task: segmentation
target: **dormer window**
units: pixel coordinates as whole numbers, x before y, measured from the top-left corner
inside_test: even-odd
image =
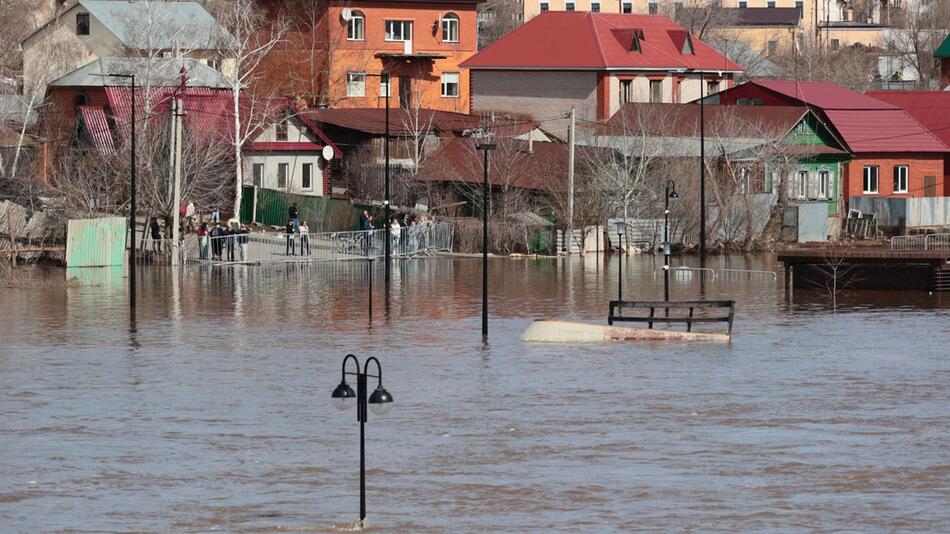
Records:
[[[695,53],[693,45],[690,34],[687,34],[684,40],[684,43],[682,48],[681,53],[686,54],[693,54]]]
[[[641,42],[644,38],[643,30],[638,28],[631,31],[631,36],[630,51],[642,52],[642,47]]]
[[[89,13],[78,13],[76,16],[76,35],[90,35],[90,22]]]

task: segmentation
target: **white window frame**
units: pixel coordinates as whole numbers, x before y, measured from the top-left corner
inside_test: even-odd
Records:
[[[347,23],[347,41],[365,41],[365,15],[360,11],[354,11],[351,13],[351,17]]]
[[[442,41],[448,43],[458,43],[460,36],[460,18],[454,13],[447,13],[442,19],[441,30],[442,28]]]
[[[461,78],[459,72],[443,72],[441,75],[441,96],[444,98],[460,98],[460,88]],[[455,94],[451,94],[447,91],[447,87],[449,87],[452,82],[447,81],[446,77],[449,75],[455,75]]]
[[[385,20],[385,26],[384,39],[388,42],[401,42],[412,41],[413,27],[413,21],[409,20]],[[400,34],[397,39],[395,31],[398,24],[400,28]],[[408,36],[405,35],[406,31],[408,27]]]
[[[313,191],[313,163],[302,163],[301,168],[301,189],[307,191]],[[309,181],[309,184],[306,182]]]
[[[863,194],[879,194],[879,181],[880,177],[879,166],[874,165],[863,166]],[[870,187],[872,177],[873,179],[873,188]],[[872,176],[870,175],[872,170],[874,171]]]
[[[380,76],[380,87],[379,94],[380,98],[384,98],[387,96],[391,96],[391,78],[387,78],[384,76]]]
[[[263,187],[264,175],[264,163],[252,163],[251,167],[252,173],[252,185],[259,187]]]
[[[796,184],[797,188],[797,198],[807,198],[808,188],[809,172],[806,170],[799,170],[797,174]]]
[[[830,171],[826,169],[820,169],[818,172],[818,194],[819,198],[827,199],[830,198]]]
[[[348,72],[347,74],[346,97],[365,97],[365,90],[366,72]]]
[[[909,165],[894,165],[894,188],[893,192],[896,194],[906,194],[909,190]],[[903,181],[903,188],[898,188],[901,180]],[[902,177],[899,173],[899,170],[902,171]]]
[[[804,120],[796,125],[796,133],[800,135],[804,135],[806,132],[806,125],[804,121]]]
[[[287,187],[289,175],[289,163],[277,163],[277,189],[286,189]]]

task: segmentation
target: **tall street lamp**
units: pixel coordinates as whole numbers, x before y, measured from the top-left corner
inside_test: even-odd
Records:
[[[488,142],[476,142],[476,149],[484,152],[483,169],[484,167],[483,184],[483,233],[482,256],[482,333],[483,339],[487,339],[488,333],[488,269],[487,260],[489,244],[488,233],[489,189],[489,151],[495,149],[497,145],[489,140]]]
[[[377,358],[371,357],[366,360],[364,367],[360,371],[360,362],[354,354],[348,354],[343,358],[341,382],[333,391],[331,396],[335,407],[340,410],[346,410],[355,404],[357,408],[357,419],[360,424],[360,512],[359,525],[361,529],[365,524],[366,511],[365,496],[365,424],[367,420],[367,406],[377,417],[387,414],[392,408],[393,398],[386,389],[382,386],[381,367]],[[367,377],[377,378],[377,388],[367,397]],[[357,388],[355,393],[346,380],[347,375],[356,376]],[[347,362],[352,359],[356,367],[356,372],[346,371]],[[371,362],[376,363],[377,375],[369,374],[368,369]]]
[[[135,74],[117,74],[109,73],[107,74],[99,74],[96,76],[122,78],[131,79],[131,159],[130,182],[130,227],[131,231],[129,284],[130,308],[134,311],[136,304],[136,267],[135,258],[136,254],[135,231],[137,214],[136,191],[136,123]]]
[[[700,173],[700,267],[705,269],[706,251],[706,221],[705,198],[705,147],[704,124],[705,79],[701,71],[699,71],[700,77],[700,157],[699,161]]]
[[[377,74],[367,73],[364,76],[371,77],[376,77],[380,78],[381,83],[385,83],[386,88],[385,97],[385,132],[384,155],[385,162],[384,181],[384,228],[387,228],[390,223],[390,159],[389,149],[390,141],[390,105],[391,83],[391,75],[387,70]],[[385,279],[387,294],[391,276],[391,251],[390,234],[387,230],[385,234],[384,256],[385,266]]]
[[[664,228],[664,241],[663,245],[664,253],[664,300],[669,302],[669,262],[671,251],[671,245],[669,235],[669,220],[670,208],[669,210],[670,199],[675,199],[679,197],[676,191],[675,181],[669,180],[666,186],[665,193]]]
[[[618,301],[622,301],[622,286],[623,270],[622,266],[623,250],[623,236],[625,228],[625,221],[619,218],[615,224],[618,237],[618,247],[622,250],[618,256]]]

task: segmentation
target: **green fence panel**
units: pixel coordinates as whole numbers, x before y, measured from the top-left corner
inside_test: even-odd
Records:
[[[124,265],[127,236],[127,220],[122,217],[107,217],[109,218],[69,220],[67,229],[66,260],[67,267],[89,267],[120,266]]]
[[[291,194],[285,192],[268,189],[258,188],[255,217],[256,222],[267,225],[280,226],[286,225],[288,218],[288,207],[296,201],[300,221],[307,221],[310,232],[353,230],[358,228],[360,211],[347,200]],[[244,199],[242,199],[241,221],[252,222],[250,217],[251,209],[244,211]],[[254,187],[245,187],[244,198],[250,198],[253,206]]]

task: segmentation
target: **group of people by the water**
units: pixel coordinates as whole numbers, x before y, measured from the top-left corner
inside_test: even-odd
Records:
[[[218,220],[211,223],[201,223],[197,230],[197,234],[199,241],[199,259],[204,260],[235,262],[239,256],[239,261],[248,261],[248,247],[250,231],[247,226],[239,223],[235,218],[227,223],[223,225]]]
[[[285,255],[289,256],[296,255],[299,244],[299,255],[308,257],[311,253],[309,237],[309,228],[306,221],[300,221],[299,214],[299,210],[296,203],[292,203],[288,208],[288,220],[285,229],[285,234],[286,244]]]
[[[391,245],[394,250],[412,253],[422,250],[426,248],[431,230],[435,222],[433,217],[425,215],[413,215],[409,213],[397,214],[390,219],[388,223],[384,221],[379,228],[374,227],[374,218],[368,211],[364,209],[360,222],[360,230],[367,231],[376,229],[389,229]]]

